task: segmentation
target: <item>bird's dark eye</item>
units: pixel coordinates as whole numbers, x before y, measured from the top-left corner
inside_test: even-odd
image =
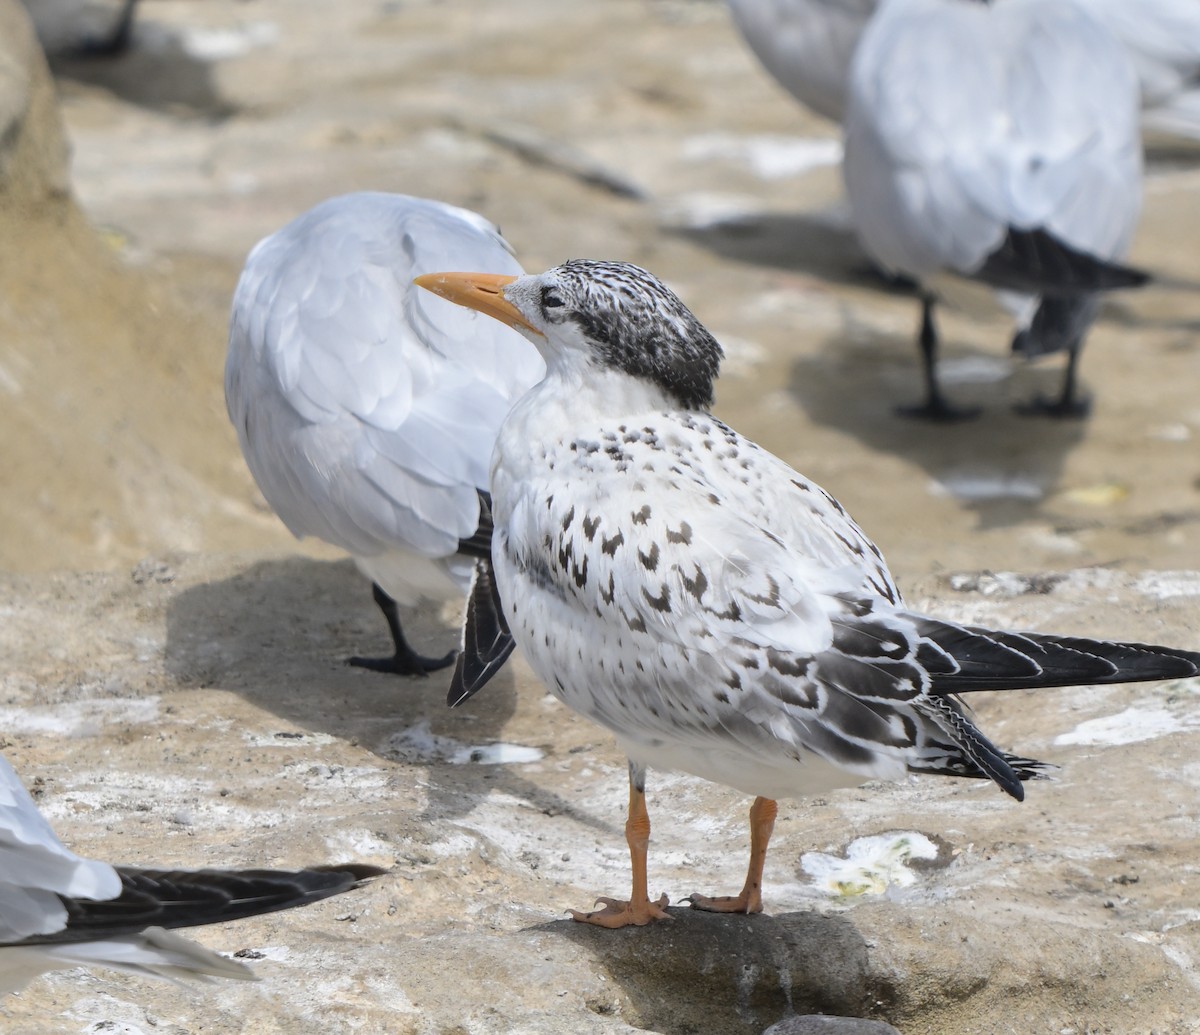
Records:
[[[543,309],[562,307],[564,304],[563,300],[556,294],[552,288],[546,287],[542,289],[541,300],[541,305]]]

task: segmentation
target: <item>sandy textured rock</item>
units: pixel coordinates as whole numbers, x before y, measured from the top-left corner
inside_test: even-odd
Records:
[[[766,874],[766,915],[726,918],[673,908],[674,922],[614,933],[566,921],[562,911],[626,888],[624,764],[605,733],[567,714],[517,663],[462,709],[444,708],[445,677],[400,681],[345,667],[345,655],[383,646],[386,636],[351,565],[296,558],[192,558],[150,560],[128,574],[5,577],[0,718],[6,757],[33,780],[45,811],[75,849],[107,859],[180,865],[292,865],[354,859],[393,867],[368,889],[306,909],[199,932],[206,945],[244,954],[262,983],[187,990],[99,973],[51,976],[1,1007],[6,1032],[102,1032],[104,1024],[174,1033],[259,1031],[544,1032],[758,1032],[792,1012],[883,1019],[908,1035],[1018,1030],[1189,1033],[1200,1008],[1196,984],[1200,766],[1200,686],[1193,682],[978,697],[979,722],[999,743],[1061,765],[1018,806],[986,784],[928,778],[784,804]],[[1193,645],[1200,572],[1159,573],[1138,578],[1093,569],[1035,583],[989,576],[928,580],[912,598],[951,618],[1075,632],[1091,630]],[[746,848],[745,798],[684,776],[652,773],[648,790],[652,821],[651,886],[678,901],[692,891],[727,892],[740,883]],[[891,866],[893,884],[880,893],[831,893],[870,886],[861,867],[827,875],[863,839],[904,831],[935,846],[932,859]],[[414,619],[423,639],[451,639],[453,630],[426,617]]]
[[[351,566],[303,555],[257,497],[224,417],[220,378],[228,297],[247,248],[323,196],[360,187],[424,193],[481,209],[498,222],[531,268],[577,255],[634,259],[668,278],[723,341],[728,354],[718,413],[834,491],[882,546],[911,595],[954,617],[1196,644],[1200,519],[1197,293],[1161,287],[1112,301],[1090,339],[1081,370],[1098,403],[1087,424],[1030,423],[1007,408],[1059,372],[1009,365],[1004,317],[972,308],[946,317],[948,373],[956,397],[985,404],[980,422],[950,432],[900,421],[890,407],[918,393],[913,300],[879,291],[840,213],[835,130],[802,114],[759,70],[734,33],[723,4],[693,0],[499,0],[486,4],[368,0],[177,0],[144,4],[135,52],[113,63],[62,64],[59,87],[73,153],[73,187],[98,234],[62,192],[60,142],[39,60],[22,50],[29,75],[19,170],[37,205],[0,203],[0,424],[5,492],[0,497],[0,559],[3,599],[0,735],[64,836],[83,852],[136,862],[287,865],[350,858],[394,866],[393,874],[353,897],[198,935],[222,951],[246,950],[263,983],[187,990],[104,975],[59,975],[0,1005],[5,1032],[623,1032],[758,1032],[790,1012],[864,1015],[921,1034],[1197,1031],[1197,690],[1191,685],[1050,692],[976,701],[983,726],[1002,744],[1063,766],[1018,806],[984,785],[936,781],[868,788],[784,807],[767,873],[767,916],[736,920],[677,911],[674,925],[608,935],[564,922],[563,911],[625,888],[624,765],[605,734],[565,715],[517,665],[462,710],[444,710],[445,678],[408,684],[345,668],[342,657],[386,650],[386,633]],[[652,776],[652,885],[673,898],[739,887],[746,846],[743,798],[687,778]],[[1179,281],[1195,281],[1200,182],[1194,165],[1156,164],[1134,259]],[[929,861],[880,867],[909,886],[844,898],[826,892],[878,886],[859,860],[868,838],[932,850]],[[452,627],[416,619],[417,643],[452,643]]]
[[[900,1035],[895,1028],[882,1022],[863,1019],[814,1015],[807,1015],[788,1018],[771,1026],[763,1035]]]
[[[8,219],[38,211],[48,204],[62,203],[68,191],[68,150],[56,100],[55,89],[26,11],[17,0],[1,0],[0,5],[0,218]]]
[[[1199,293],[1162,287],[1114,299],[1091,335],[1081,373],[1097,404],[1090,423],[1028,421],[1010,413],[1010,404],[1058,383],[1058,364],[1012,365],[1006,316],[986,307],[946,312],[947,390],[986,409],[979,423],[951,432],[898,419],[891,408],[920,394],[913,299],[880,291],[854,242],[841,209],[835,128],[804,113],[758,67],[716,0],[498,0],[489,4],[369,0],[174,0],[142,4],[135,50],[117,61],[64,64],[59,84],[73,151],[73,189],[108,244],[43,232],[1,259],[8,303],[0,311],[0,432],[16,465],[0,508],[0,564],[19,570],[124,566],[155,550],[288,548],[287,532],[262,509],[223,413],[220,381],[228,300],[245,252],[261,237],[327,195],[364,187],[431,195],[478,208],[499,223],[531,269],[578,255],[638,260],[668,279],[724,343],[729,356],[718,390],[718,413],[832,490],[879,541],[902,576],[987,566],[1039,570],[1091,564],[1169,568],[1200,568],[1200,409],[1197,404]],[[1200,186],[1195,165],[1154,163],[1134,260],[1181,282],[1195,282]],[[111,246],[137,270],[113,268]]]
[[[236,527],[242,548],[278,538],[277,524],[261,512],[225,416],[220,373],[224,351],[224,328],[231,280],[223,280],[219,299],[206,310],[194,304],[197,277],[175,278],[156,270],[134,269],[120,254],[121,234],[99,232],[85,220],[70,192],[68,147],[54,84],[24,8],[15,0],[0,0],[0,283],[0,435],[6,491],[0,501],[0,566],[25,570],[90,567],[133,559],[154,548],[209,548],[220,544],[220,528]],[[101,161],[137,177],[140,169],[137,157],[106,146]]]

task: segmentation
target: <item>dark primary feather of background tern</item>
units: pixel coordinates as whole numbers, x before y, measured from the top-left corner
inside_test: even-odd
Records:
[[[645,771],[655,766],[688,772],[751,794],[751,864],[741,894],[725,898],[691,897],[694,907],[722,911],[759,911],[762,870],[778,799],[914,773],[990,779],[1017,800],[1043,764],[1001,751],[976,727],[957,695],[967,692],[1186,677],[1200,673],[1200,654],[1165,647],[964,627],[907,608],[879,551],[830,494],[708,413],[722,349],[676,295],[651,274],[630,264],[575,260],[541,274],[517,277],[446,273],[419,277],[418,284],[522,330],[547,360],[547,377],[516,404],[499,434],[491,475],[495,588],[508,628],[538,676],[566,705],[610,729],[629,758],[631,791],[627,834],[633,870],[633,894],[575,919],[615,927],[663,918],[667,899],[648,899],[646,869],[649,823],[644,796]],[[471,606],[495,607],[492,587],[477,581]]]
[[[40,44],[48,56],[83,58],[115,58],[125,54],[130,48],[134,39],[135,18],[138,0],[123,0],[116,14],[82,0],[22,0],[32,22]],[[110,21],[102,29],[97,23],[98,17],[110,17]]]
[[[352,889],[385,871],[353,864],[293,871],[251,869],[182,871],[119,867],[77,856],[59,840],[7,761],[0,755],[0,994],[18,991],[32,978],[53,970],[95,965],[158,977],[254,979],[245,965],[220,955],[167,929],[205,925],[306,905]]]
[[[491,523],[485,494],[488,464],[497,432],[512,401],[543,375],[542,359],[520,335],[410,286],[416,274],[455,266],[517,275],[522,270],[497,228],[476,213],[434,201],[383,193],[355,193],[325,201],[258,244],[248,258],[233,299],[225,377],[227,406],[247,463],[267,502],[297,537],[314,536],[348,551],[369,578],[394,640],[393,657],[351,659],[352,663],[379,670],[415,675],[449,664],[454,657],[422,658],[404,639],[397,605],[461,597],[469,587],[475,557],[487,556]]]

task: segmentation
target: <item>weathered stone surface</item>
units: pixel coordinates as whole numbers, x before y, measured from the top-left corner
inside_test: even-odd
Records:
[[[52,176],[28,178],[45,203],[13,209],[0,258],[1,567],[23,572],[116,566],[108,575],[9,575],[0,582],[0,748],[33,780],[56,826],[78,848],[113,860],[276,865],[355,857],[395,868],[355,898],[199,934],[208,945],[249,952],[262,984],[185,990],[106,975],[59,975],[0,1005],[5,1032],[563,1032],[757,1033],[780,1018],[810,1011],[885,1019],[906,1034],[1109,1032],[1194,1035],[1198,1015],[1196,688],[1134,687],[975,698],[983,727],[1001,744],[1062,765],[1018,806],[984,785],[928,780],[785,804],[767,870],[767,916],[722,919],[673,908],[674,924],[610,935],[566,922],[564,910],[625,889],[625,770],[607,735],[566,715],[516,666],[462,710],[444,711],[444,677],[409,684],[345,668],[341,658],[387,644],[365,586],[349,565],[305,558],[256,497],[224,415],[220,385],[226,306],[242,257],[258,237],[328,194],[365,187],[433,195],[478,208],[499,222],[531,269],[575,255],[633,258],[668,278],[727,346],[718,413],[834,491],[883,547],[909,594],[951,617],[1196,644],[1200,526],[1195,293],[1156,288],[1109,304],[1082,362],[1098,406],[1087,424],[1034,424],[1007,411],[1058,370],[1008,368],[1006,318],[976,310],[948,315],[944,330],[956,397],[986,405],[982,421],[953,432],[899,421],[890,408],[918,392],[912,299],[880,293],[837,212],[837,169],[779,160],[835,152],[833,128],[807,118],[763,76],[734,34],[723,5],[692,0],[498,0],[492,3],[178,0],[145,5],[139,51],[60,82],[79,198],[105,237],[85,225]],[[651,884],[674,899],[741,885],[747,801],[690,779],[651,774]],[[1154,172],[1134,260],[1181,281],[1194,280],[1200,203],[1195,170],[1176,164]],[[936,858],[881,869],[916,880],[878,895],[833,896],[821,889],[868,837],[927,843]],[[54,172],[54,122],[39,115],[42,138],[24,169]],[[418,642],[452,643],[452,627],[416,619]],[[838,878],[844,891],[881,884],[855,861]],[[498,741],[521,748],[506,765],[470,763]],[[286,553],[187,557],[169,551],[264,550]],[[982,566],[1019,568],[1021,577],[979,575]]]
[[[766,1030],[762,1035],[901,1035],[894,1027],[883,1022],[857,1018],[837,1017],[817,1015],[809,1015],[788,1018],[777,1023]]]
[[[17,0],[0,0],[0,217],[22,214],[65,199],[69,188],[67,145],[56,101],[55,89],[26,11]]]
[[[341,659],[387,641],[363,580],[349,564],[293,558],[177,556],[111,575],[4,577],[0,714],[4,753],[37,787],[43,809],[74,848],[107,859],[180,865],[284,865],[354,859],[393,867],[391,874],[358,893],[307,909],[199,932],[206,945],[248,955],[261,984],[188,990],[100,973],[48,977],[0,1008],[4,1030],[25,1033],[127,1030],[234,1032],[724,1032],[754,1035],[785,1016],[818,1013],[883,1020],[909,1035],[1021,1030],[1189,1033],[1200,1006],[1190,962],[1200,956],[1197,796],[1200,791],[1200,689],[1195,682],[976,696],[980,724],[1001,744],[1062,766],[1017,805],[982,783],[927,778],[784,803],[765,877],[766,915],[727,918],[672,907],[674,922],[610,933],[570,922],[563,911],[626,889],[624,764],[605,733],[564,712],[517,663],[462,709],[444,709],[445,677],[401,681],[346,667]],[[1089,569],[1030,592],[984,595],[988,579],[926,580],[912,595],[935,612],[972,621],[1193,643],[1200,572],[1126,576]],[[651,886],[678,901],[692,891],[723,893],[739,885],[746,852],[745,798],[688,777],[650,774]],[[909,882],[876,894],[832,894],[813,877],[864,839],[902,830],[930,838],[936,858],[887,871]],[[414,615],[414,633],[423,643],[452,639],[452,627]]]
[[[0,312],[0,435],[6,491],[0,501],[0,566],[25,570],[95,566],[170,543],[178,547],[212,546],[203,529],[216,514],[234,512],[240,528],[266,523],[250,502],[248,475],[229,461],[237,447],[225,417],[219,373],[223,351],[224,299],[215,314],[201,312],[183,299],[178,284],[128,266],[81,214],[69,190],[68,147],[53,82],[24,8],[15,0],[0,0]],[[109,150],[103,161],[136,169],[136,159]],[[278,534],[272,521],[261,543]]]

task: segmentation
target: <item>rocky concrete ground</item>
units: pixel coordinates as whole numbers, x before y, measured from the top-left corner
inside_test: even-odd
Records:
[[[766,915],[728,918],[672,908],[674,923],[611,933],[574,924],[563,911],[627,888],[624,836],[625,767],[608,736],[559,707],[519,662],[462,709],[444,708],[446,677],[401,682],[344,666],[347,653],[384,647],[386,636],[348,562],[183,556],[103,575],[5,576],[0,719],[5,756],[32,780],[45,813],[76,849],[96,856],[182,865],[286,865],[355,859],[393,868],[369,888],[304,910],[199,931],[203,943],[245,958],[262,983],[185,989],[102,973],[49,976],[0,1008],[6,1032],[57,1032],[566,1032],[757,1033],[793,1010],[885,1019],[907,1035],[974,1032],[1194,1032],[1200,1011],[1199,824],[1200,685],[1196,683],[1014,694],[977,701],[979,722],[999,743],[1062,766],[1017,805],[986,784],[928,778],[784,804],[766,874]],[[1110,632],[1169,642],[1192,641],[1200,572],[1132,577],[1090,568],[1054,579],[934,578],[914,587],[914,600],[952,618],[1021,627]],[[654,773],[650,782],[652,890],[672,897],[735,890],[746,860],[745,798],[689,777]],[[420,636],[448,642],[453,626],[425,621]]]
[[[624,768],[607,735],[564,714],[518,664],[463,710],[444,710],[445,679],[400,682],[345,668],[341,658],[386,642],[359,576],[327,551],[295,545],[257,498],[224,417],[220,383],[225,308],[243,254],[258,237],[328,194],[368,187],[430,195],[478,208],[499,222],[531,269],[577,254],[634,259],[668,277],[728,348],[718,412],[836,492],[883,547],[910,596],[953,618],[1197,644],[1200,484],[1196,293],[1174,285],[1112,301],[1082,363],[1097,409],[1086,424],[1029,423],[1008,410],[1058,371],[1009,367],[1004,319],[973,308],[946,319],[953,391],[986,406],[980,422],[948,432],[900,421],[890,405],[917,395],[913,303],[872,280],[839,210],[836,133],[778,94],[741,46],[721,4],[699,0],[499,0],[495,3],[146,0],[135,52],[109,65],[57,59],[61,130],[47,79],[10,3],[0,6],[6,62],[0,230],[0,417],[6,489],[0,504],[2,751],[36,786],[51,820],[78,850],[129,863],[284,865],[354,858],[395,867],[391,875],[352,897],[199,935],[221,950],[244,951],[263,983],[188,990],[98,974],[57,976],[0,1005],[0,1027],[18,1032],[758,1032],[791,1010],[866,1015],[917,1033],[1198,1031],[1196,686],[1056,691],[977,702],[982,725],[1002,744],[1063,766],[1017,806],[986,786],[936,781],[864,788],[785,806],[767,876],[768,916],[733,920],[677,910],[675,924],[609,935],[565,922],[562,911],[625,888]],[[672,897],[736,887],[744,865],[746,801],[720,789],[662,773],[651,778],[652,884]],[[1183,284],[1194,282],[1199,171],[1175,155],[1153,166],[1135,259]],[[423,615],[422,635],[449,644],[453,625]],[[946,575],[990,568],[1034,577]],[[70,198],[63,140],[72,147]]]

